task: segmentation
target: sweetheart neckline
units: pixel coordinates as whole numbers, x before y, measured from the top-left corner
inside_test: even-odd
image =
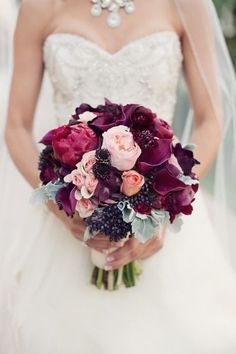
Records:
[[[47,36],[46,37],[43,43],[43,48],[45,47],[50,40],[50,39],[58,37],[69,37],[77,39],[82,41],[91,47],[94,48],[99,51],[103,54],[109,57],[115,57],[122,53],[129,48],[142,42],[143,41],[149,40],[156,36],[157,37],[161,35],[171,35],[175,37],[179,42],[180,44],[180,38],[177,32],[173,30],[164,30],[162,31],[158,31],[145,35],[133,40],[128,42],[121,47],[121,48],[114,52],[111,52],[100,46],[97,43],[90,40],[76,33],[56,32],[52,33]]]

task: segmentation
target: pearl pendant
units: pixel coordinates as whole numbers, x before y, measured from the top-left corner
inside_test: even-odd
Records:
[[[135,7],[134,3],[130,1],[131,2],[126,3],[125,6],[125,10],[127,14],[131,14],[135,11]]]
[[[135,10],[134,0],[90,0],[93,4],[91,10],[92,17],[93,16],[98,17],[102,14],[103,9],[104,10],[110,11],[109,12],[107,19],[107,23],[109,27],[115,28],[120,26],[122,21],[120,13],[119,14],[120,9],[124,9],[124,11],[128,14],[132,14]]]
[[[112,1],[113,0],[102,0],[101,3],[101,7],[103,8],[107,8],[111,5]]]
[[[98,4],[94,4],[91,9],[91,12],[92,16],[99,17],[102,13],[102,9],[100,5]]]
[[[117,12],[112,12],[108,15],[107,19],[107,23],[110,27],[115,28],[120,26],[121,22],[121,17],[119,13]]]

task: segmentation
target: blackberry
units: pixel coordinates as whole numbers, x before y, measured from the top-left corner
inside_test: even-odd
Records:
[[[110,241],[114,241],[117,242],[124,238],[126,238],[128,234],[132,231],[130,223],[126,223],[123,219],[122,212],[118,209],[117,205],[113,205],[103,208],[105,209],[99,209],[94,211],[93,215],[86,219],[86,223],[92,232],[101,232],[108,236]]]

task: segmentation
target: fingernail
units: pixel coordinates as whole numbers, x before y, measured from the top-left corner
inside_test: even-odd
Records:
[[[104,267],[105,271],[109,271],[112,270],[112,267],[108,265],[105,265],[105,269]]]
[[[107,257],[106,260],[107,262],[111,262],[115,260],[115,258],[111,256]]]
[[[105,249],[106,250],[102,250],[102,251],[104,254],[108,254],[109,252],[109,250]]]

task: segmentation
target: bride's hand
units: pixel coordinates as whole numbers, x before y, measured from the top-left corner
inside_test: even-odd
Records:
[[[110,242],[108,238],[102,234],[99,234],[94,237],[86,242],[86,244],[85,244],[83,239],[84,237],[84,232],[86,227],[83,220],[78,216],[80,215],[76,215],[72,218],[68,217],[64,212],[64,211],[58,209],[58,206],[51,201],[50,200],[47,204],[48,209],[57,217],[63,222],[70,231],[73,236],[80,241],[84,243],[84,244],[101,252],[110,248],[116,247],[120,245],[114,242]]]
[[[166,235],[167,227],[165,227],[160,238],[155,236],[151,238],[143,244],[134,238],[129,239],[124,245],[124,246],[115,251],[111,253],[107,256],[105,269],[108,270],[116,269],[138,259],[145,259],[150,257],[160,250],[161,250],[164,244],[164,240]]]

